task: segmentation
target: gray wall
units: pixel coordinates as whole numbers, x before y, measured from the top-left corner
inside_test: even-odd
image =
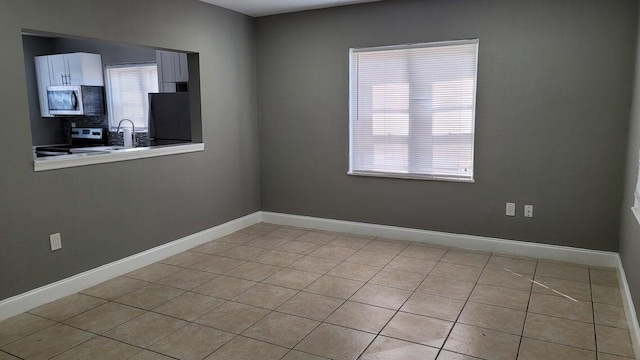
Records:
[[[258,133],[256,109],[254,21],[248,17],[193,0],[62,0],[53,2],[45,0],[5,0],[0,2],[0,42],[3,46],[0,67],[4,70],[0,93],[3,129],[0,135],[0,300],[225,222],[259,210],[259,178]],[[21,32],[24,28],[117,42],[198,52],[200,63],[204,152],[168,156],[34,173],[32,161],[31,136]],[[62,232],[63,249],[54,253],[49,251],[48,234]]]
[[[617,1],[585,0],[522,0],[396,0],[383,2],[259,18],[257,24],[260,138],[262,210],[554,244],[617,251],[618,243],[626,137],[628,127],[637,21],[637,2],[633,0]],[[355,177],[348,176],[348,48],[459,39],[480,38],[475,151],[476,184]],[[505,202],[517,202],[517,218],[505,217]],[[535,205],[535,218],[522,218],[523,204]]]
[[[620,235],[620,245],[619,252],[622,260],[631,294],[633,298],[637,313],[640,315],[640,225],[630,209],[634,204],[634,193],[636,189],[636,182],[638,179],[638,171],[640,144],[640,36],[637,48],[634,86],[633,93],[633,99],[629,132],[624,193],[622,204],[622,217]]]

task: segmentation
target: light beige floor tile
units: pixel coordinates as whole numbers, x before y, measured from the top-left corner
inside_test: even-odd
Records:
[[[263,281],[263,283],[299,290],[303,289],[319,278],[321,275],[319,274],[302,271],[289,268],[285,268],[276,273]]]
[[[400,255],[434,261],[439,261],[445,254],[449,250],[446,248],[440,248],[428,246],[422,244],[412,243],[400,253]]]
[[[533,286],[532,291],[536,293],[559,296],[565,295],[578,300],[591,301],[591,289],[590,284],[581,282],[570,281],[566,280],[548,277],[538,275],[534,278],[536,282]]]
[[[212,327],[232,333],[239,334],[261,319],[269,313],[269,310],[259,308],[230,301],[215,308],[210,312],[195,320],[196,323]]]
[[[598,360],[633,360],[632,358],[622,357],[614,355],[598,352],[597,355]]]
[[[526,291],[524,291],[488,285],[477,284],[469,297],[469,301],[491,305],[500,306],[522,311],[526,311],[530,293]]]
[[[500,360],[511,360],[516,358],[520,340],[519,336],[504,333],[492,330],[475,327],[458,323],[454,327],[445,344],[444,349],[477,357],[485,359]]]
[[[589,269],[581,267],[567,265],[543,261],[539,261],[536,271],[536,275],[551,277],[572,281],[575,281],[589,283]]]
[[[258,360],[279,360],[290,350],[283,347],[239,336],[229,342],[209,356],[204,360],[226,360],[235,359]]]
[[[394,257],[394,255],[389,253],[383,253],[363,250],[359,250],[344,261],[359,264],[379,267],[383,267],[389,263]]]
[[[619,286],[615,269],[611,268],[612,269],[598,269],[590,268],[590,279],[592,284],[607,286],[617,287]]]
[[[147,350],[143,350],[131,357],[126,360],[173,360],[172,358],[150,351]]]
[[[137,353],[140,349],[127,344],[102,337],[96,337],[75,347],[53,358],[53,360],[76,360],[80,359],[103,360],[116,360],[125,359]]]
[[[284,267],[290,265],[304,256],[304,255],[275,250],[272,250],[256,258],[254,261],[260,263]]]
[[[268,252],[269,250],[261,248],[249,246],[241,245],[230,249],[219,254],[221,256],[228,257],[241,260],[252,260]]]
[[[270,250],[275,249],[280,246],[290,241],[286,239],[265,236],[261,236],[250,241],[244,244],[251,246]]]
[[[378,336],[374,341],[367,349],[359,359],[362,360],[435,360],[438,353],[438,349],[426,346],[386,337],[382,336]]]
[[[341,235],[336,238],[330,241],[328,245],[343,247],[349,248],[351,249],[358,250],[362,248],[366,245],[370,243],[372,240],[360,237],[356,237],[347,235]]]
[[[381,307],[388,308],[394,310],[398,310],[411,295],[412,291],[383,286],[369,283],[367,283],[354,294],[349,300]]]
[[[295,350],[292,350],[283,357],[282,360],[327,360],[326,358],[318,356]]]
[[[240,245],[245,244],[249,242],[253,239],[261,235],[258,234],[253,234],[242,232],[237,232],[218,238],[216,241],[228,243],[236,245]]]
[[[419,286],[426,277],[424,274],[395,270],[383,269],[376,274],[369,282],[375,284],[409,290],[413,291]]]
[[[462,300],[466,300],[471,293],[476,283],[450,279],[431,275],[429,275],[416,290],[416,291]]]
[[[574,360],[596,360],[596,353],[591,351],[542,341],[528,338],[522,338],[521,346],[519,351],[518,360],[547,360],[551,359]]]
[[[532,293],[529,305],[528,311],[532,313],[546,315],[590,323],[593,323],[593,310],[591,302],[579,300],[578,302],[564,297],[547,295]]]
[[[525,325],[523,336],[536,339],[580,348],[595,351],[595,336],[593,324],[547,316],[529,313]]]
[[[451,321],[456,321],[465,304],[465,301],[452,299],[424,293],[416,292],[405,303],[400,310],[405,312]]]
[[[459,323],[508,333],[516,335],[521,335],[525,321],[526,312],[490,305],[468,302],[465,306],[458,320]]]
[[[449,351],[445,350],[441,350],[440,354],[438,355],[437,360],[481,360],[478,358],[462,354]]]
[[[343,304],[325,320],[325,322],[345,327],[368,332],[377,333],[381,330],[394,315],[395,311],[370,305],[348,301]]]
[[[193,321],[199,317],[207,313],[216,307],[225,303],[225,300],[191,292],[187,292],[156,308],[152,311],[188,321]]]
[[[363,247],[362,250],[382,253],[389,254],[397,255],[410,245],[410,242],[398,241],[389,241],[377,239],[372,241]]]
[[[24,337],[32,334],[56,324],[54,321],[27,313],[23,313],[1,321],[0,322],[0,346],[7,344]]]
[[[623,307],[612,305],[598,303],[594,303],[594,316],[595,324],[602,325],[624,329],[628,329],[626,317]]]
[[[347,299],[350,297],[364,285],[364,282],[330,276],[328,275],[324,275],[321,277],[306,288],[305,291],[322,295],[343,299]]]
[[[439,262],[429,274],[435,276],[443,277],[455,280],[472,282],[476,282],[480,276],[482,272],[482,268],[470,266],[448,263],[443,262]]]
[[[486,268],[497,270],[501,270],[505,271],[507,270],[523,275],[534,275],[536,269],[537,261],[532,259],[523,259],[513,258],[505,256],[501,256],[497,254],[493,254],[487,263]]]
[[[274,310],[296,294],[298,291],[282,287],[259,283],[234,298],[233,301],[243,303],[249,305]]]
[[[117,327],[105,333],[104,336],[136,346],[143,347],[147,347],[169,334],[186,325],[187,322],[166,316],[149,312]]]
[[[156,284],[159,284],[184,290],[190,290],[203,284],[214,279],[218,275],[208,272],[190,269],[185,269],[181,271],[176,273],[175,273],[157,281]]]
[[[375,335],[359,331],[324,323],[320,325],[295,347],[295,349],[336,360],[351,360],[356,359],[375,337]]]
[[[149,265],[123,275],[130,278],[146,281],[149,282],[153,282],[170,275],[174,273],[182,270],[182,268],[176,266],[159,263],[156,263]]]
[[[293,348],[296,344],[306,336],[319,325],[319,322],[296,316],[277,312],[273,312],[268,315],[253,325],[242,333],[243,336],[289,348]]]
[[[260,235],[265,234],[274,230],[281,227],[281,226],[274,224],[266,223],[262,222],[250,226],[240,230],[239,232],[241,233],[252,234]]]
[[[82,291],[80,293],[109,300],[112,300],[149,284],[147,282],[131,278],[120,276],[89,288]]]
[[[307,318],[319,321],[323,321],[345,301],[338,299],[321,295],[304,292],[300,292],[278,308],[277,311]]]
[[[145,313],[145,311],[140,309],[120,304],[109,302],[67,320],[65,324],[90,332],[101,334],[111,329],[128,321]]]
[[[22,360],[18,358],[5,352],[0,350],[0,360]]]
[[[437,262],[423,259],[403,256],[398,256],[395,258],[385,266],[386,269],[397,270],[411,272],[415,272],[426,275],[436,266]]]
[[[339,234],[316,231],[311,231],[302,235],[295,239],[297,241],[302,241],[307,242],[324,245],[325,244],[339,236]]]
[[[510,288],[518,290],[530,291],[532,287],[532,282],[530,277],[526,275],[519,275],[509,271],[489,269],[484,269],[478,281],[479,284],[482,284],[498,286]]]
[[[114,300],[115,301],[127,305],[143,309],[150,310],[155,308],[184,293],[185,291],[178,289],[161,285],[151,284],[136,290],[135,290]]]
[[[490,257],[490,255],[488,254],[473,252],[457,250],[449,250],[439,261],[461,265],[472,266],[477,267],[484,268]]]
[[[258,263],[252,262],[248,262],[228,272],[228,276],[236,277],[248,280],[255,281],[261,281],[265,279],[274,274],[282,269],[282,267]]]
[[[200,360],[213,352],[235,337],[233,334],[197,324],[190,324],[165,337],[152,345],[148,349],[176,358],[186,360]]]
[[[324,245],[319,248],[315,250],[308,255],[319,257],[331,259],[339,261],[343,261],[358,251],[350,248],[336,246],[332,245]]]
[[[29,311],[29,313],[52,320],[60,322],[70,318],[76,315],[96,307],[107,302],[106,300],[76,293],[38,307]]]
[[[623,306],[621,295],[618,287],[601,286],[603,285],[591,284],[592,298],[593,302],[603,303],[611,305]]]
[[[64,352],[94,337],[96,335],[64,325],[58,324],[47,328],[2,347],[3,350],[22,358],[33,360],[48,359]]]
[[[452,322],[402,312],[398,312],[385,327],[380,334],[386,336],[408,341],[439,348],[442,346],[453,325]]]
[[[343,262],[337,266],[327,273],[328,275],[350,279],[365,282],[369,280],[377,273],[382,269],[379,267],[370,266],[347,262]]]
[[[310,242],[298,241],[291,241],[282,245],[277,248],[279,250],[298,254],[307,255],[315,250],[322,245]]]
[[[631,342],[629,332],[627,329],[621,329],[598,325],[596,325],[596,335],[598,351],[609,354],[633,358],[634,356],[633,348]]]
[[[280,238],[284,239],[291,240],[295,239],[305,234],[309,230],[304,230],[291,228],[287,227],[281,227],[264,235],[271,237]]]
[[[211,241],[207,243],[199,246],[192,249],[192,251],[203,253],[211,255],[218,255],[239,245],[230,243],[218,241]]]
[[[165,264],[183,267],[186,267],[200,262],[208,259],[212,256],[202,253],[189,251],[185,251],[175,255],[162,260],[159,262]]]
[[[220,256],[213,256],[209,259],[190,266],[191,270],[192,269],[218,274],[226,274],[237,268],[247,263],[243,260],[236,259]]]
[[[256,282],[227,276],[220,276],[194,289],[191,291],[223,299],[229,300],[233,298],[256,284]]]
[[[306,256],[290,265],[289,268],[320,274],[325,274],[336,266],[340,264],[340,261],[330,259],[311,256]]]

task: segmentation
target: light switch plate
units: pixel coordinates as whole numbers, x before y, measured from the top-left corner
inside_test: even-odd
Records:
[[[509,216],[515,216],[515,207],[516,209],[515,203],[506,203],[506,215]]]
[[[532,218],[533,216],[533,205],[525,205],[524,208],[524,217],[527,217]]]
[[[61,239],[61,235],[60,233],[50,234],[50,243],[51,251],[55,251],[61,249],[62,247]]]

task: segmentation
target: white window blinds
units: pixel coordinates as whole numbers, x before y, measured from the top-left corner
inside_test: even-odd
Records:
[[[362,175],[473,181],[474,128],[478,40],[458,41],[374,48],[352,49],[350,55],[350,174]]]
[[[122,119],[129,119],[134,122],[136,129],[146,130],[148,127],[148,93],[158,93],[158,82],[157,65],[154,63],[150,64],[134,64],[107,66],[106,70],[107,84],[108,114],[111,128],[115,130]]]

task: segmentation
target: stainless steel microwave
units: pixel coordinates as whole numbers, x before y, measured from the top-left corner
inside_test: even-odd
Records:
[[[104,87],[100,86],[49,86],[47,89],[47,97],[50,114],[58,116],[99,116],[105,114],[104,93]]]

